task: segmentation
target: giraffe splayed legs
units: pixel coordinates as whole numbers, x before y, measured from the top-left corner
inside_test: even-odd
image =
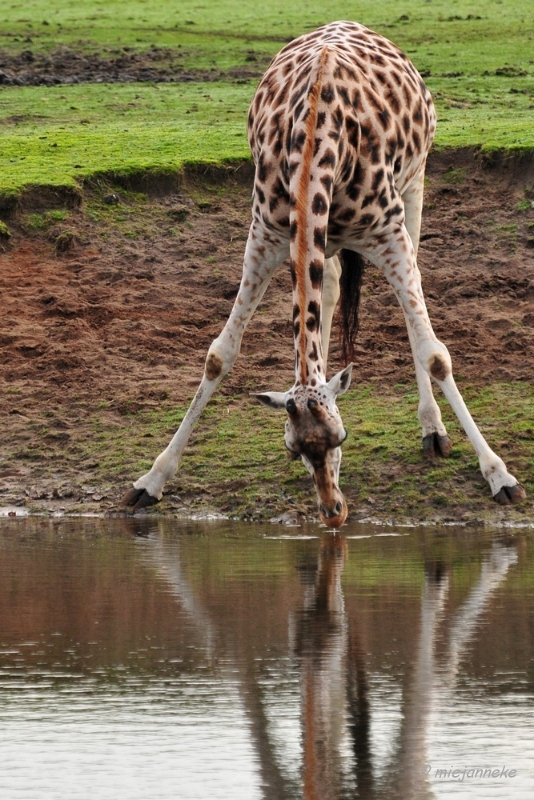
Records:
[[[192,430],[209,399],[238,356],[243,333],[278,265],[289,255],[293,290],[293,322],[295,353],[295,383],[289,391],[257,394],[258,399],[269,407],[287,411],[285,445],[302,460],[314,479],[322,521],[337,529],[346,519],[348,509],[338,485],[342,443],[346,436],[335,398],[350,387],[351,364],[327,382],[326,360],[333,310],[339,296],[339,251],[351,251],[369,259],[385,274],[404,312],[415,363],[424,450],[446,456],[452,447],[432,392],[431,379],[441,387],[475,449],[484,475],[496,500],[504,504],[520,502],[526,493],[488,446],[469,413],[455,384],[448,350],[435,336],[426,310],[416,258],[420,230],[424,168],[435,130],[435,114],[430,94],[410,60],[391,42],[358,24],[338,21],[292,41],[275,57],[259,85],[249,111],[249,140],[256,167],[253,197],[253,219],[246,248],[242,281],[230,318],[209,351],[202,382],[177,433],[146,475],[139,479],[123,500],[136,509],[159,501],[165,484],[175,473]],[[343,296],[344,309],[350,305],[350,297]]]

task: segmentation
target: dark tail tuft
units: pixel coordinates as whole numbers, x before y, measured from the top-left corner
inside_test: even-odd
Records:
[[[341,296],[340,294],[339,314],[341,326],[341,340],[344,362],[348,363],[354,360],[354,344],[359,325],[359,309],[362,279],[365,261],[361,254],[345,249],[339,254],[342,268],[340,283]]]

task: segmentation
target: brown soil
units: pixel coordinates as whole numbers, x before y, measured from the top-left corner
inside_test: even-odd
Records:
[[[0,413],[6,459],[0,466],[3,502],[49,501],[60,483],[79,487],[71,493],[72,503],[104,493],[92,484],[91,458],[64,461],[64,453],[92,435],[95,413],[101,405],[101,424],[112,424],[129,412],[189,400],[198,384],[208,344],[218,335],[236,294],[249,221],[250,164],[238,170],[185,176],[179,188],[142,202],[125,190],[99,186],[86,189],[83,207],[70,211],[65,221],[40,216],[42,230],[29,230],[29,208],[7,220],[12,234],[9,242],[0,240],[0,274],[4,300],[0,328],[3,398]],[[437,335],[449,346],[457,374],[474,383],[531,380],[534,349],[534,210],[530,199],[534,173],[531,162],[485,163],[471,152],[444,156],[435,152],[430,159],[419,263],[429,310]],[[246,332],[241,355],[221,391],[233,395],[254,390],[287,388],[293,383],[290,282],[286,267],[277,273],[262,305]],[[413,366],[403,319],[389,288],[373,267],[365,275],[356,371],[360,383],[377,378],[387,392],[398,382],[413,382]],[[124,488],[124,475],[109,476],[107,503],[93,504],[95,509],[107,507]],[[342,366],[339,344],[332,344],[330,371]],[[45,441],[47,448],[46,464],[30,455]],[[65,491],[61,506],[70,507]]]
[[[179,83],[195,81],[217,81],[224,77],[218,69],[185,69],[182,63],[187,54],[183,49],[154,47],[140,53],[129,47],[96,53],[82,52],[63,46],[49,53],[45,53],[28,49],[16,54],[0,51],[0,85],[15,86],[41,85],[50,86],[64,84],[154,82],[161,83]],[[251,66],[233,69],[224,74],[225,79],[247,80],[261,76],[266,59],[251,52],[246,56]]]

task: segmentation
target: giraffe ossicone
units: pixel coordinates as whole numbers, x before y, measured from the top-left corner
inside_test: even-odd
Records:
[[[420,233],[425,163],[435,130],[436,116],[429,91],[406,55],[388,40],[359,24],[343,21],[326,25],[287,44],[273,60],[256,90],[248,118],[249,141],[256,167],[252,203],[252,221],[246,246],[241,285],[228,321],[209,349],[203,379],[178,431],[150,469],[124,497],[123,502],[137,509],[161,500],[165,483],[175,474],[189,437],[207,402],[238,356],[243,334],[277,268],[288,257],[293,289],[293,325],[295,356],[295,385],[287,393],[265,393],[259,397],[267,406],[286,408],[286,446],[301,458],[314,479],[321,517],[331,527],[341,527],[348,511],[338,485],[344,427],[334,399],[350,384],[350,366],[326,382],[326,363],[333,313],[340,294],[344,341],[349,343],[356,326],[363,257],[375,265],[387,279],[404,313],[413,356],[420,400],[418,412],[426,453],[450,454],[450,441],[432,391],[432,380],[442,389],[478,455],[481,470],[497,502],[508,505],[525,499],[524,489],[488,445],[473,420],[454,382],[451,360],[446,347],[436,338],[426,310],[416,258]]]

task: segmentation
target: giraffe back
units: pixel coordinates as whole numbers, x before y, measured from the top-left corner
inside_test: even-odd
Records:
[[[255,218],[278,229],[289,229],[291,212],[299,199],[295,179],[303,165],[306,136],[313,137],[313,159],[307,167],[311,188],[308,194],[317,211],[327,208],[327,236],[331,252],[370,236],[380,235],[391,226],[403,221],[404,213],[400,195],[422,168],[435,131],[436,120],[431,96],[417,71],[405,54],[387,39],[356,23],[335,22],[291,42],[274,58],[258,87],[249,112],[249,140],[256,166],[253,211]],[[319,100],[313,132],[310,123],[310,106],[316,95]]]

